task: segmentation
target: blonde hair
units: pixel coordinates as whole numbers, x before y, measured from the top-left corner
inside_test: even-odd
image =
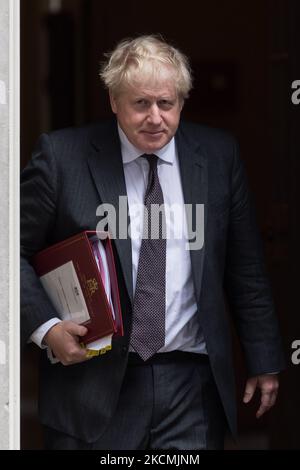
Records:
[[[186,56],[165,41],[161,36],[153,35],[145,35],[133,39],[131,38],[121,41],[112,52],[105,54],[107,60],[101,65],[100,76],[108,90],[115,96],[119,93],[124,86],[133,86],[141,81],[146,82],[156,83],[162,80],[170,79],[170,74],[174,82],[178,96],[182,99],[186,99],[192,87],[192,80],[189,62]]]

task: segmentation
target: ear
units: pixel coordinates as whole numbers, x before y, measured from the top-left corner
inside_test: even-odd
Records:
[[[111,108],[114,114],[115,113],[116,115],[117,111],[117,105],[116,100],[111,91],[109,91],[109,96]]]

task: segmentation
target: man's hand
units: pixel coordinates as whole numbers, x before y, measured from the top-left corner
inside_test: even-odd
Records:
[[[53,326],[46,334],[43,340],[49,348],[50,347],[53,353],[60,361],[64,365],[69,365],[79,363],[89,359],[86,356],[86,350],[80,346],[80,337],[85,335],[88,331],[86,327],[82,326],[70,321],[63,321]]]
[[[246,384],[243,402],[246,403],[250,402],[257,387],[261,390],[261,401],[260,406],[256,414],[256,417],[259,418],[275,404],[277,396],[279,385],[278,374],[265,374],[263,375],[256,376],[248,379]]]

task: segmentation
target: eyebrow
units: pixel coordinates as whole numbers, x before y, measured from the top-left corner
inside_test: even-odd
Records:
[[[163,95],[158,97],[156,97],[148,95],[136,95],[135,97],[134,95],[134,100],[138,100],[142,99],[145,100],[149,100],[162,101],[160,100],[172,101],[176,100],[176,96],[167,95]]]

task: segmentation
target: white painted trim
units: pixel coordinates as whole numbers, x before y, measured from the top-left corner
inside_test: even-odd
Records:
[[[20,205],[19,196],[20,152],[20,0],[9,0],[9,276],[9,395],[9,448],[15,450],[20,449],[20,303],[19,274],[20,268],[19,249],[20,245],[19,228],[19,209]]]

